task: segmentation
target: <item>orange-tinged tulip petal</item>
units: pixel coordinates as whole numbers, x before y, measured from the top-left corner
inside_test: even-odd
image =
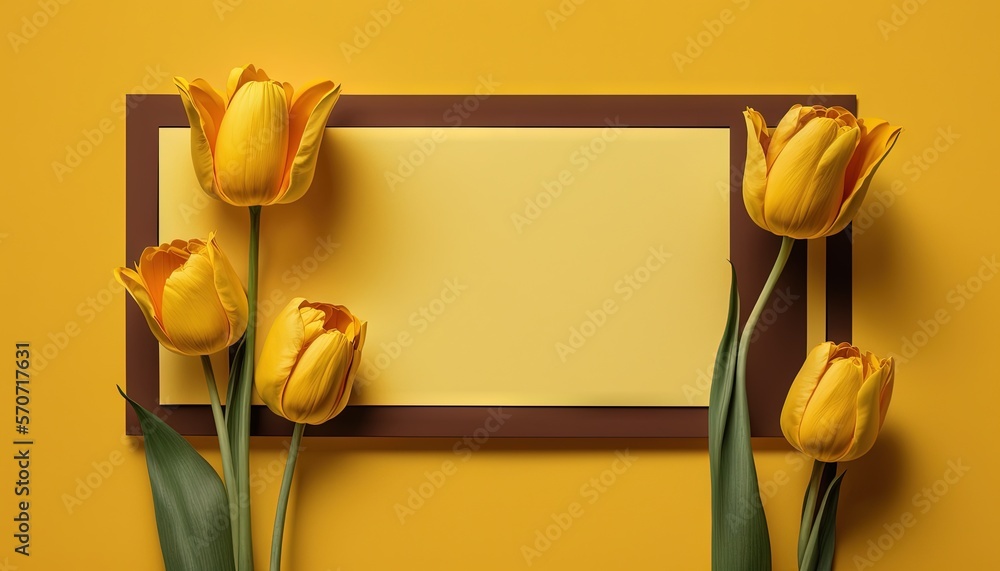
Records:
[[[768,182],[765,197],[765,218],[769,229],[778,234],[795,238],[807,238],[822,230],[830,221],[837,210],[832,205],[835,200],[839,207],[840,187],[832,191],[828,188],[814,186],[814,179],[827,150],[838,139],[839,127],[835,121],[827,118],[817,118],[809,123],[788,143],[768,173]]]
[[[800,449],[799,434],[797,428],[801,425],[805,410],[819,382],[827,370],[831,357],[838,346],[828,342],[818,345],[808,355],[805,362],[793,381],[780,417],[780,424],[786,438],[795,448]],[[795,427],[797,430],[786,431],[786,427]]]
[[[248,300],[240,279],[220,248],[213,233],[210,237],[206,250],[209,256],[210,263],[214,269],[214,283],[221,305],[230,325],[227,346],[236,343],[246,330],[248,315]]]
[[[789,443],[812,458],[826,462],[839,462],[852,460],[868,452],[872,447],[882,426],[891,395],[894,371],[892,359],[880,360],[870,352],[863,355],[859,349],[846,343],[835,346],[831,343],[823,343],[811,351],[790,389],[781,413],[781,429]]]
[[[207,255],[192,256],[184,266],[170,275],[164,284],[161,317],[164,328],[169,334],[176,347],[183,353],[195,355],[211,354],[227,346],[229,337],[229,325],[214,285],[214,272]]]
[[[766,148],[763,146],[767,136],[767,130],[763,118],[758,112],[748,108],[744,113],[745,120],[747,125],[747,154],[744,172],[743,185],[743,197],[745,206],[750,217],[758,226],[766,227],[764,212],[764,200],[767,177],[767,167],[765,157]]]
[[[214,147],[214,142],[217,135],[218,125],[214,123],[213,114],[207,109],[203,108],[191,93],[192,85],[182,78],[177,77],[173,79],[179,91],[191,129],[191,151],[194,168],[199,184],[206,193],[215,198],[219,198],[215,190]],[[208,135],[212,137],[211,142]]]
[[[849,224],[860,209],[876,171],[895,144],[901,131],[900,127],[893,127],[884,122],[862,142],[864,148],[862,152],[864,157],[861,168],[863,173],[844,202],[839,214],[831,228],[828,234],[834,234],[840,232]]]
[[[117,281],[127,289],[141,310],[151,331],[161,345],[174,352],[180,353],[167,336],[157,318],[157,313],[149,294],[138,273],[128,268],[116,268],[113,273]]]
[[[220,192],[227,201],[235,205],[246,206],[268,204],[277,197],[284,174],[284,168],[288,139],[288,119],[283,88],[275,82],[249,82],[242,85],[229,104],[219,132],[215,155],[216,175]]]
[[[287,418],[295,422],[315,424],[326,420],[329,412],[335,408],[345,386],[354,350],[347,337],[338,331],[332,331],[321,335],[304,350],[284,389],[282,396],[282,408]]]
[[[863,382],[861,363],[859,358],[852,358],[837,361],[831,364],[811,399],[799,430],[799,440],[803,452],[811,457],[828,462],[834,462],[844,454],[851,445],[856,418],[857,396]]]
[[[180,78],[175,78],[192,131],[191,139],[193,164],[200,184],[209,195],[236,206],[256,206],[292,202],[305,194],[312,182],[320,146],[328,117],[340,94],[340,87],[329,81],[312,82],[297,92],[290,83],[272,81],[264,70],[249,64],[232,70],[227,81],[225,97],[200,78],[190,82]]]
[[[867,453],[873,446],[881,428],[880,415],[880,404],[882,381],[887,371],[879,368],[865,381],[857,395],[856,412],[856,420],[849,448],[835,460],[839,462],[846,462],[857,458]]]
[[[793,105],[768,138],[762,116],[745,114],[748,133],[748,145],[743,187],[745,205],[750,216],[758,226],[775,234],[798,239],[818,238],[838,233],[846,227],[859,210],[872,177],[898,136],[900,129],[879,120],[860,120],[844,108]],[[760,167],[760,148],[764,148],[765,166]],[[760,141],[759,145],[751,144],[755,140]]]
[[[345,308],[329,304],[307,302],[304,298],[295,298],[282,309],[268,333],[255,374],[255,384],[262,399],[273,412],[297,423],[319,424],[334,417],[346,406],[356,371],[360,362],[366,326]]]
[[[227,102],[231,102],[237,91],[246,83],[256,80],[257,76],[257,72],[255,68],[252,64],[248,64],[241,67],[232,69],[227,82]]]
[[[173,352],[188,355],[206,355],[222,350],[240,338],[246,328],[248,310],[246,296],[235,272],[212,235],[207,244],[201,240],[179,241],[143,250],[136,272],[126,268],[115,269],[115,278],[126,287],[139,306],[151,330],[162,345]]]
[[[283,182],[283,193],[278,202],[289,203],[299,199],[305,194],[312,182],[320,145],[329,116],[340,95],[340,87],[329,80],[309,85],[296,95],[290,109],[288,151],[286,176]]]

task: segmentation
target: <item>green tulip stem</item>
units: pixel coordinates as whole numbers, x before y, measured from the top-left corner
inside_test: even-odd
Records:
[[[210,357],[202,354],[201,359],[206,379],[216,431],[217,432],[229,505],[229,512],[233,537],[234,552],[236,551],[237,541],[238,521],[236,488],[234,479],[232,457],[227,428],[221,405],[218,390]]]
[[[781,246],[777,258],[770,274],[767,279],[759,297],[746,322],[739,344],[737,356],[737,383],[736,390],[746,394],[746,387],[740,383],[745,383],[748,351],[751,338],[759,318],[765,307],[789,258],[795,239],[786,236],[782,238]]]
[[[280,571],[283,532],[288,501],[301,440],[305,427],[304,423],[296,423],[293,430],[292,439],[281,484],[275,516],[272,540],[270,566],[270,571]]]
[[[798,545],[798,563],[801,569],[805,552],[815,521],[817,506],[822,490],[822,485],[825,463],[818,460],[814,460],[810,480],[803,501],[802,512]]]
[[[245,338],[243,366],[234,395],[234,406],[239,408],[230,412],[234,415],[232,429],[233,449],[239,505],[239,530],[238,571],[253,571],[253,559],[249,473],[249,442],[251,399],[254,380],[254,365],[256,341],[258,282],[258,270],[261,206],[249,206],[250,220],[248,275],[248,318]]]

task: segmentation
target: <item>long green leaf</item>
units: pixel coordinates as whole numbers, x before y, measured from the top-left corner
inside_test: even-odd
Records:
[[[837,476],[828,487],[817,515],[803,559],[800,571],[832,571],[835,547],[835,541],[837,506],[839,501],[839,493],[844,473]]]
[[[194,449],[187,441],[160,419],[129,398],[119,387],[119,392],[129,403],[138,416],[144,437],[146,458],[153,498],[156,523],[166,571],[235,571],[232,539],[226,492],[218,473]]]
[[[717,571],[769,571],[771,567],[769,535],[759,491],[750,438],[749,412],[744,380],[738,373],[738,342],[739,300],[735,270],[732,268],[731,289],[728,318],[716,359],[709,404],[709,447],[712,499],[712,570]]]

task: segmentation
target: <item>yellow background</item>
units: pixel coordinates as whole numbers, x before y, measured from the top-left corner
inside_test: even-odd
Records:
[[[850,464],[840,503],[838,569],[853,569],[881,541],[875,569],[984,569],[996,567],[996,421],[995,338],[1000,292],[991,258],[997,253],[994,139],[998,7],[994,3],[886,0],[804,4],[761,0],[698,2],[563,2],[566,19],[549,24],[545,10],[560,10],[556,0],[489,3],[408,1],[349,62],[340,47],[387,5],[383,0],[299,3],[287,8],[261,0],[152,3],[13,0],[3,4],[1,64],[9,82],[4,92],[4,206],[0,220],[3,316],[0,348],[26,339],[41,349],[68,327],[74,334],[43,369],[37,361],[33,380],[32,557],[12,553],[13,451],[4,452],[0,565],[21,569],[159,569],[145,463],[137,440],[121,438],[123,403],[112,388],[123,379],[124,294],[110,282],[110,268],[124,263],[124,131],[121,96],[130,91],[174,92],[168,76],[205,77],[220,85],[231,66],[252,61],[295,85],[317,76],[343,81],[347,93],[465,93],[485,75],[500,83],[496,93],[813,93],[858,93],[862,115],[885,117],[907,129],[880,171],[855,246],[855,340],[866,349],[909,356],[898,368],[896,392],[884,432],[871,454]],[[709,499],[706,441],[488,441],[475,453],[455,441],[307,440],[291,512],[285,567],[296,570],[439,569],[520,569],[526,565],[521,549],[575,501],[584,512],[530,567],[540,569],[709,569]],[[781,440],[755,441],[777,569],[793,569],[798,510],[808,472]],[[255,536],[262,569],[284,438],[255,441]],[[402,525],[393,509],[438,472],[451,474]],[[611,473],[618,449],[637,458],[591,505],[589,481]],[[67,161],[67,145],[90,151],[57,177],[52,163]],[[700,39],[705,46],[680,66],[672,56]],[[903,519],[913,524],[897,540],[885,534]],[[950,461],[970,467],[961,476],[947,472]],[[88,497],[68,510],[63,501],[74,494]],[[214,459],[211,439],[194,441]]]

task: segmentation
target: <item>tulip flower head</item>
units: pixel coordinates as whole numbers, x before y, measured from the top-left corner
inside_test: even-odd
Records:
[[[838,345],[826,341],[811,351],[793,382],[781,412],[780,424],[785,437],[794,447],[808,456],[824,462],[841,462],[855,459],[867,453],[874,444],[884,421],[892,394],[894,378],[894,363],[892,358],[880,360],[870,352],[862,353],[858,348],[846,343]]]
[[[295,298],[280,312],[267,335],[255,373],[255,383],[261,398],[273,412],[297,423],[321,424],[333,418],[346,407],[361,356],[366,333],[366,323],[361,321],[343,306],[309,302],[302,298]]]
[[[895,143],[901,130],[879,119],[859,119],[842,107],[804,106],[794,105],[781,120],[773,132],[769,133],[762,115],[749,107],[744,113],[748,132],[747,153],[743,185],[744,202],[749,215],[758,226],[777,235],[800,239],[818,238],[839,233],[848,225],[861,207],[874,174]]]
[[[207,242],[199,240],[176,240],[168,244],[145,248],[134,270],[122,267],[114,271],[115,277],[129,292],[140,308],[157,340],[170,351],[186,355],[208,355],[222,350],[236,342],[246,330],[248,315],[248,300],[239,277],[211,234]]]
[[[297,93],[290,84],[271,80],[263,70],[249,65],[232,70],[229,78],[225,97],[203,79],[188,80],[175,78],[191,128],[191,145],[194,167],[200,184],[207,194],[237,206],[250,206],[292,202],[302,197],[312,182],[320,144],[328,118],[340,94],[340,86],[330,81],[311,82]]]

